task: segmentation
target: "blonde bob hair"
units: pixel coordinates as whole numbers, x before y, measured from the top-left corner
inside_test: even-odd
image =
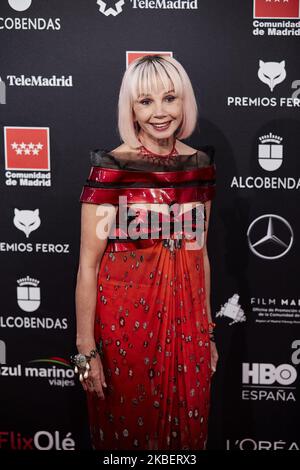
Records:
[[[196,126],[198,115],[198,110],[194,92],[191,82],[183,66],[175,59],[170,57],[158,55],[145,55],[131,62],[124,74],[120,89],[118,105],[118,129],[121,139],[128,145],[133,148],[137,148],[141,145],[137,137],[140,127],[137,122],[134,122],[133,107],[134,101],[141,95],[151,93],[153,89],[158,89],[158,79],[160,79],[166,91],[169,91],[170,81],[174,89],[176,95],[183,99],[183,118],[181,124],[175,132],[176,137],[180,139],[184,139],[190,136],[193,132]]]

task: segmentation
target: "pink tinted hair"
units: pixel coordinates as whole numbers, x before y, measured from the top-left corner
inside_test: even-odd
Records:
[[[137,148],[141,145],[137,138],[139,125],[133,121],[133,103],[141,94],[150,94],[153,89],[157,90],[158,79],[160,79],[166,91],[169,91],[170,82],[176,94],[183,99],[183,119],[179,127],[175,133],[177,139],[184,139],[190,136],[193,132],[197,123],[198,113],[198,109],[194,92],[191,82],[183,66],[175,59],[171,57],[154,55],[140,57],[132,62],[124,73],[120,89],[118,105],[118,128],[121,139],[128,145],[133,148]]]

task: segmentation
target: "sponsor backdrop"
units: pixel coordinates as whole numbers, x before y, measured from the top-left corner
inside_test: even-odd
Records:
[[[0,315],[0,381],[2,400],[0,427],[0,449],[25,450],[39,449],[71,450],[90,449],[85,395],[75,377],[68,358],[75,350],[75,312],[74,297],[80,237],[80,193],[90,168],[89,151],[96,148],[113,149],[120,143],[117,131],[117,99],[122,76],[129,61],[138,55],[155,52],[170,54],[183,64],[191,78],[199,105],[200,116],[196,132],[186,142],[193,146],[214,145],[217,170],[217,198],[213,201],[208,246],[211,263],[211,303],[220,358],[217,372],[213,379],[209,450],[299,449],[299,364],[300,360],[299,239],[299,135],[300,85],[299,52],[296,47],[300,32],[299,0],[217,1],[213,0],[79,0],[72,2],[65,0],[2,0],[0,10],[0,40],[1,48],[0,79],[1,226],[0,249],[1,292]]]

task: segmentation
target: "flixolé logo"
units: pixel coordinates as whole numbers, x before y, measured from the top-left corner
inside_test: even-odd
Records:
[[[72,432],[63,433],[57,430],[53,431],[47,430],[40,430],[30,435],[17,431],[10,431],[0,430],[0,450],[15,451],[38,450],[75,450],[75,441],[72,436]]]

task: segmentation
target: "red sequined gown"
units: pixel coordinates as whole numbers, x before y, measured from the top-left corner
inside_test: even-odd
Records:
[[[210,396],[210,347],[206,309],[205,284],[202,248],[191,250],[185,249],[187,241],[184,237],[179,246],[173,244],[174,233],[167,239],[110,239],[99,267],[96,311],[95,316],[95,337],[97,344],[101,343],[103,352],[102,359],[107,385],[105,400],[99,399],[95,393],[87,392],[87,398],[92,447],[98,450],[204,450],[206,446]],[[206,145],[192,155],[177,155],[160,159],[128,155],[117,156],[105,150],[91,151],[91,170],[80,197],[81,202],[97,204],[108,203],[117,205],[119,196],[126,195],[128,203],[170,204],[176,202],[180,204],[196,201],[200,202],[206,216],[204,203],[215,196],[215,177],[214,148]],[[136,211],[136,217],[145,220],[148,211]],[[195,224],[194,209],[190,213],[190,222]],[[115,233],[121,237],[123,232],[117,224]]]

